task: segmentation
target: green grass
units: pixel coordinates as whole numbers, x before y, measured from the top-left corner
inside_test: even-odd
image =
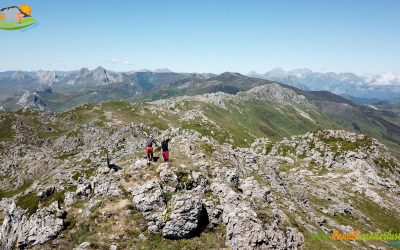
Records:
[[[71,157],[76,155],[77,154],[79,153],[77,152],[72,152],[70,153],[59,155],[53,158],[61,160],[65,160]]]
[[[225,227],[221,225],[211,229],[206,230],[198,236],[188,239],[176,240],[172,240],[164,239],[160,234],[156,234],[148,235],[148,240],[142,241],[139,239],[133,239],[134,244],[136,249],[150,250],[157,249],[173,250],[178,249],[186,249],[190,250],[201,249],[221,249],[225,248]]]
[[[66,191],[64,190],[62,191],[56,192],[54,193],[50,196],[45,199],[45,200],[39,202],[45,207],[47,207],[57,200],[58,204],[64,204],[64,200],[65,196],[64,196]]]
[[[392,230],[392,232],[400,232],[400,218],[395,211],[389,210],[380,206],[366,197],[358,197],[353,200],[353,205],[372,221],[373,225],[371,226],[370,230],[375,231],[388,231]],[[361,230],[364,231],[366,230]]]
[[[26,210],[27,210],[28,217],[29,216],[30,216],[34,213],[35,213],[38,208],[39,202],[39,201],[37,197],[37,193],[35,192],[31,192],[33,193],[29,193],[17,199],[16,204],[18,206]]]
[[[39,138],[47,139],[52,138],[57,138],[67,133],[69,131],[64,129],[59,125],[52,125],[50,126],[46,126],[51,129],[52,129],[52,131],[48,131],[44,129],[43,130],[43,126],[36,126],[34,129],[35,133],[37,134]]]
[[[75,185],[73,185],[68,188],[54,193],[48,197],[47,196],[44,200],[40,200],[41,205],[46,207],[50,205],[57,200],[58,204],[64,204],[65,193],[68,192],[74,192],[77,190],[77,186]]]
[[[12,128],[12,126],[15,121],[16,120],[14,116],[9,114],[0,114],[0,141],[7,141],[11,139],[14,136],[15,132]]]
[[[381,158],[376,158],[375,160],[374,158],[374,163],[379,167],[385,169],[391,169],[391,170],[396,168],[397,167],[396,164],[393,159],[391,159],[387,161],[385,159]]]
[[[254,172],[253,170],[252,175],[257,182],[261,185],[265,186],[269,186],[269,183],[266,181],[264,177],[263,177],[255,171]]]
[[[366,136],[362,139],[359,139],[354,142],[348,141],[341,138],[330,137],[324,136],[320,136],[319,139],[330,146],[331,150],[336,153],[340,152],[353,151],[357,150],[358,149],[364,149],[369,147],[373,145],[372,139],[371,138]]]
[[[86,178],[90,178],[95,173],[96,169],[92,168],[91,168],[77,172],[71,176],[72,179],[76,181],[82,176],[86,176]]]
[[[225,105],[227,109],[225,109],[209,104],[204,105],[203,109],[206,116],[215,122],[221,128],[222,132],[221,136],[216,135],[212,136],[219,141],[222,142],[230,138],[234,140],[234,146],[245,147],[249,146],[253,141],[255,137],[268,137],[275,140],[278,140],[285,136],[287,137],[296,134],[302,134],[308,131],[334,127],[333,123],[323,116],[319,116],[317,112],[313,110],[308,111],[311,117],[319,123],[314,123],[298,114],[297,110],[291,107],[279,106],[280,112],[275,104],[271,103],[270,104],[259,101],[245,101],[239,104],[226,101]],[[202,126],[200,129],[204,129]]]
[[[307,168],[312,171],[315,172],[316,172],[316,174],[320,176],[325,175],[330,172],[329,171],[324,165],[321,165],[317,163],[313,160],[312,160],[307,164]]]
[[[16,189],[12,190],[0,190],[0,199],[6,198],[10,198],[15,196],[16,195],[25,191],[32,185],[33,181],[28,181],[26,182]]]

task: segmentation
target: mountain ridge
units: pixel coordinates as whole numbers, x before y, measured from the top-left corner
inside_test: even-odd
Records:
[[[14,248],[39,249],[57,247],[70,249],[87,247],[96,248],[180,248],[285,249],[315,249],[322,245],[311,237],[317,233],[331,234],[335,229],[345,232],[361,228],[363,233],[373,233],[379,230],[398,232],[400,222],[395,215],[399,213],[400,163],[381,142],[363,134],[345,131],[316,108],[312,100],[300,94],[301,90],[271,82],[234,94],[219,92],[188,96],[179,96],[147,102],[111,101],[94,104],[82,104],[62,112],[50,112],[27,109],[0,113],[0,176],[2,180],[0,184],[0,247],[7,250]],[[157,142],[170,137],[170,162],[149,162],[144,158],[145,132],[153,134]],[[385,247],[386,241],[323,241],[324,249],[350,248],[365,249]],[[155,148],[155,156],[159,157],[160,150]],[[331,101],[341,101],[333,97]]]

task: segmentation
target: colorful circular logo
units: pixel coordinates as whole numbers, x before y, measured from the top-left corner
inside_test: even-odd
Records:
[[[12,6],[1,9],[0,10],[0,29],[7,30],[17,30],[24,29],[36,23],[38,21],[33,17],[32,16],[32,10],[30,6],[26,4],[23,4],[19,6]]]

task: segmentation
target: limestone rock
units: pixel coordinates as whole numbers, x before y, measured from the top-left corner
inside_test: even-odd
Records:
[[[11,204],[6,212],[6,217],[1,228],[0,239],[0,249],[11,249],[15,247],[24,247],[30,245],[35,245],[43,243],[57,236],[64,228],[64,221],[65,211],[60,209],[57,202],[53,202],[49,207],[44,207],[29,217],[24,211],[13,203]]]
[[[195,235],[200,226],[201,222],[203,209],[202,206],[201,196],[195,193],[191,192],[184,192],[186,193],[178,194],[174,195],[171,200],[169,205],[171,210],[169,214],[167,214],[167,220],[163,229],[162,233],[165,238],[178,239],[190,237]]]

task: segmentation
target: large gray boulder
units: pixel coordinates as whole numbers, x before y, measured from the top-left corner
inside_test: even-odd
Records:
[[[163,213],[166,208],[165,195],[160,185],[157,181],[151,180],[142,185],[138,185],[132,188],[130,191],[133,197],[133,203],[137,209],[137,210],[141,212],[145,219],[149,221],[149,232],[156,232],[164,226]]]
[[[108,196],[106,197],[114,196],[118,196],[122,195],[122,192],[118,185],[118,184],[114,178],[110,175],[97,175],[93,180],[91,183],[92,188],[93,186],[93,191],[95,196]]]
[[[168,218],[164,228],[163,227],[162,233],[165,238],[178,239],[190,237],[194,235],[198,230],[201,223],[202,215],[202,197],[194,192],[184,192],[186,193],[178,194],[173,196],[170,202],[171,210],[170,214],[167,214]]]
[[[6,250],[16,248],[22,248],[29,245],[34,245],[41,244],[56,237],[64,228],[64,221],[65,211],[60,209],[57,202],[54,202],[48,207],[40,209],[34,214],[29,217],[24,210],[19,207],[14,203],[11,204],[6,212],[6,216],[0,231],[0,249]]]
[[[223,211],[222,216],[223,222],[226,226],[226,245],[234,249],[268,249],[267,236],[263,228],[261,220],[257,216],[254,210],[251,208],[249,203],[245,201],[226,184],[222,183],[214,182],[211,186],[212,191],[217,195],[223,207]]]

